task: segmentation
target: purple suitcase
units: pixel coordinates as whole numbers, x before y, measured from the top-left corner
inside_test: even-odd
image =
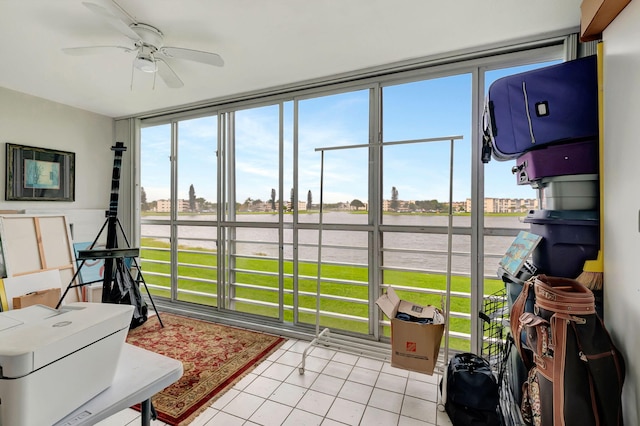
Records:
[[[588,174],[597,174],[599,166],[598,159],[598,139],[589,140],[549,145],[525,153],[516,159],[516,165],[511,169],[517,180],[517,184],[522,185],[529,184],[547,177]]]
[[[488,163],[492,157],[500,161],[513,159],[528,151],[544,145],[581,139],[596,138],[598,134],[598,97],[596,56],[591,56],[501,78],[492,83],[488,90],[483,117],[484,135],[482,161]]]

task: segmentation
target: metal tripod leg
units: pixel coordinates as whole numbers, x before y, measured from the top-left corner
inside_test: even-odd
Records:
[[[143,276],[139,265],[135,257],[131,257],[132,260],[137,272],[135,280],[132,275],[131,277],[132,281],[138,286],[141,281],[144,286],[147,295],[158,318],[160,324],[164,329],[164,325]],[[58,309],[71,288],[80,287],[91,283],[73,284],[79,275],[80,271],[85,263],[86,259],[83,259],[57,304],[55,309]],[[90,251],[94,247],[109,222],[109,218],[108,217],[91,245],[89,247]],[[131,247],[119,219],[116,216],[115,221],[124,239],[127,248]],[[130,268],[127,269],[131,276]]]

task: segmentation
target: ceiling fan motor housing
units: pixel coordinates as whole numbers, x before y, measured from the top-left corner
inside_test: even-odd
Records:
[[[139,36],[140,40],[135,43],[138,48],[138,54],[134,62],[136,68],[144,72],[152,73],[157,71],[156,61],[153,54],[163,45],[163,34],[157,29],[149,25],[141,23],[135,23],[130,25],[130,28]]]
[[[146,24],[140,23],[135,23],[130,25],[130,27],[140,38],[143,43],[144,44],[155,48],[156,50],[163,46],[163,35],[161,31],[154,27]]]

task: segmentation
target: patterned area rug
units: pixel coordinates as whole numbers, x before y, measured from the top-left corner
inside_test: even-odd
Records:
[[[171,425],[178,426],[187,424],[240,379],[267,357],[286,340],[281,337],[212,323],[166,313],[160,313],[164,328],[160,327],[157,317],[151,317],[141,326],[129,331],[126,342],[164,355],[182,361],[184,373],[181,379],[153,397],[152,401],[158,415],[158,419]]]

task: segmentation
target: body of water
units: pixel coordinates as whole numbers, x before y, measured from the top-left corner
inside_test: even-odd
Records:
[[[448,234],[448,219],[447,215],[435,216],[413,215],[384,215],[382,224],[400,227],[438,227],[439,233],[410,232],[390,231],[383,233],[383,256],[385,266],[445,271],[447,266]],[[344,212],[323,213],[322,258],[324,262],[339,262],[366,265],[368,261],[368,243],[369,235],[367,231],[330,229],[335,225],[366,225],[367,215]],[[278,257],[278,228],[247,227],[235,227],[236,250],[237,254]],[[207,221],[215,221],[215,216],[183,216],[178,227],[179,245],[216,249],[216,236],[217,230],[215,226],[201,226]],[[495,274],[499,259],[508,249],[514,237],[492,237],[485,237],[485,274],[490,275]],[[466,273],[470,272],[470,235],[452,235],[452,272]],[[320,232],[316,229],[298,229],[298,255],[301,260],[316,261],[318,257],[317,244]],[[485,223],[487,228],[505,228],[517,230],[529,230],[529,224],[523,223],[518,216],[486,216]],[[169,241],[170,225],[143,224],[141,231],[143,237],[149,236]],[[238,222],[249,223],[277,224],[278,216],[266,214],[246,215],[238,215]],[[293,229],[284,229],[284,256],[290,260],[293,256]],[[453,216],[453,229],[470,227],[470,216]],[[299,221],[305,224],[318,224],[319,214],[300,214]],[[285,215],[285,223],[291,226],[292,215]],[[166,220],[165,216],[156,219]],[[199,222],[193,225],[189,222]]]

